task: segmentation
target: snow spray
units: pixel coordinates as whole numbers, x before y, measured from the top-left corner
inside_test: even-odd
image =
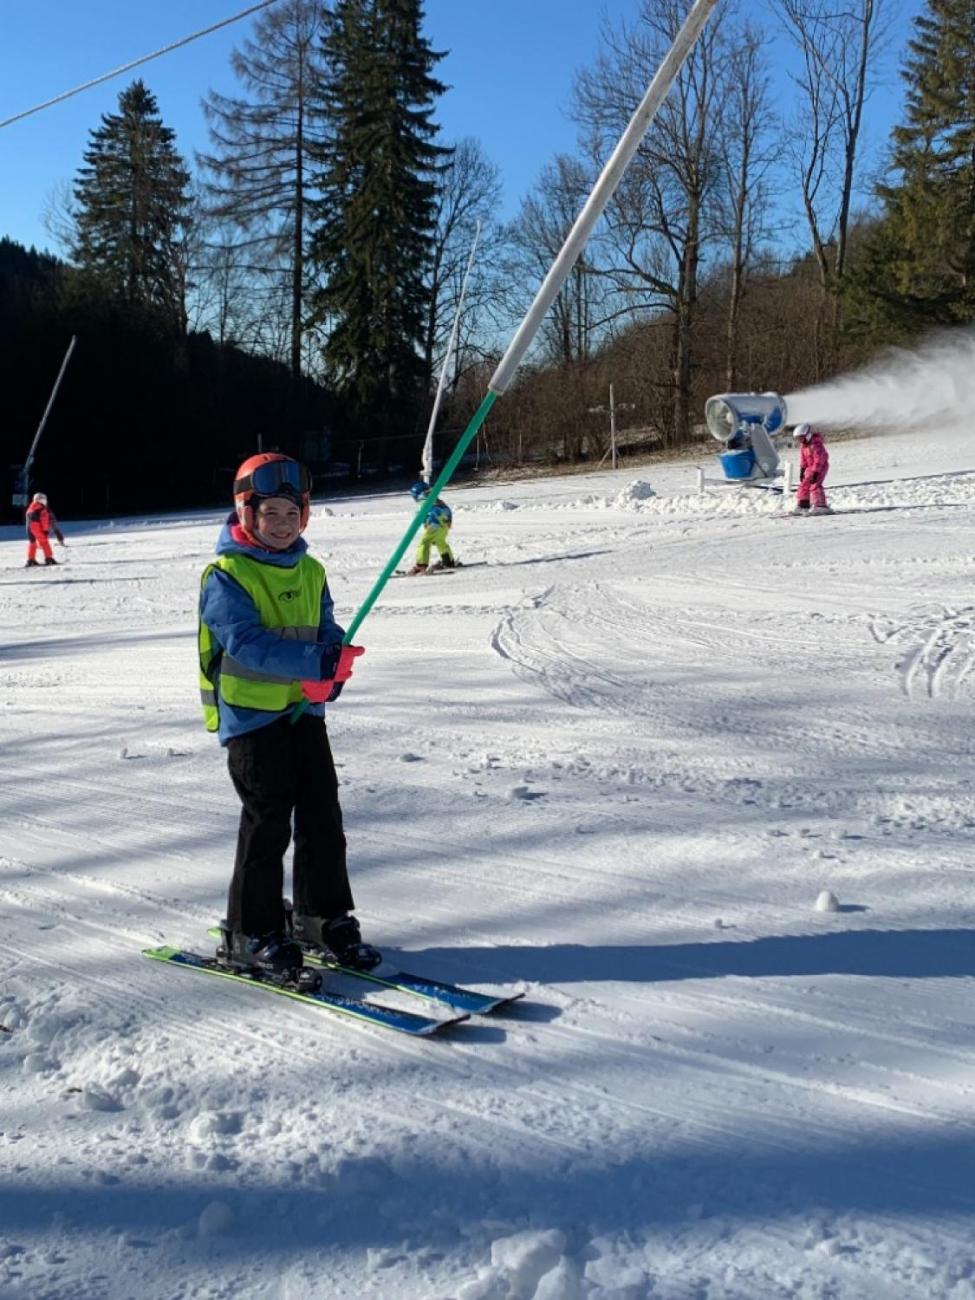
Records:
[[[863,368],[827,382],[786,396],[789,423],[808,421],[819,426],[910,431],[937,423],[955,423],[962,419],[971,420],[975,411],[975,329],[965,327],[930,335],[913,348],[893,347]]]

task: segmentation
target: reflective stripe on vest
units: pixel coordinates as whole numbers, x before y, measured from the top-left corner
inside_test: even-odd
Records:
[[[291,568],[268,565],[242,555],[221,556],[203,572],[200,591],[215,568],[223,570],[244,589],[253,601],[263,629],[284,638],[311,642],[318,641],[322,597],[326,580],[325,571],[319,562],[306,554]],[[206,728],[212,732],[219,728],[219,699],[236,706],[276,713],[283,712],[302,698],[300,683],[296,679],[284,678],[247,667],[223,652],[214,639],[209,627],[201,620],[199,624],[199,655],[201,700]]]

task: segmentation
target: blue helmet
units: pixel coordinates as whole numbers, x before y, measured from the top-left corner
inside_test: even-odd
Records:
[[[430,489],[428,484],[421,480],[419,480],[410,487],[409,491],[412,498],[417,502],[428,494]]]

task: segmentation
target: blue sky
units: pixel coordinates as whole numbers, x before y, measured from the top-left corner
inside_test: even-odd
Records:
[[[640,8],[638,0],[426,0],[426,33],[436,49],[449,51],[437,74],[452,87],[438,105],[437,117],[448,139],[476,135],[501,173],[504,186],[504,216],[512,216],[539,172],[557,151],[572,151],[576,131],[567,114],[574,71],[590,62],[599,49],[600,19],[634,18]],[[0,131],[0,234],[43,248],[52,245],[41,221],[46,201],[59,185],[70,183],[81,161],[88,135],[103,113],[116,110],[119,90],[141,75],[157,98],[164,121],[176,130],[178,147],[189,158],[209,144],[199,101],[210,87],[232,94],[238,89],[229,67],[229,51],[245,37],[254,20],[249,18]],[[0,22],[0,120],[245,8],[247,0],[168,0],[166,5],[134,5],[131,0],[33,0],[28,4],[6,3]],[[887,87],[876,95],[868,111],[868,142],[878,152],[900,111],[900,86],[894,72],[908,18],[920,9],[922,0],[886,0],[898,17]],[[762,0],[742,0],[746,8],[763,18]],[[788,94],[788,77],[782,75],[782,94]]]

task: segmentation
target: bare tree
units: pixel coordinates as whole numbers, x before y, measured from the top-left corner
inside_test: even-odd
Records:
[[[595,269],[608,280],[630,314],[669,315],[672,325],[672,409],[665,436],[682,442],[689,436],[693,328],[698,296],[699,269],[705,242],[721,237],[715,210],[715,189],[721,179],[724,79],[718,80],[718,70],[726,61],[727,10],[717,10],[682,69],[608,207],[598,239],[600,265]],[[631,115],[685,18],[686,6],[679,0],[641,0],[637,22],[603,29],[604,48],[593,69],[577,76],[573,113],[585,131],[592,158],[605,157]]]
[[[206,330],[221,344],[242,345],[251,334],[251,323],[260,291],[260,275],[253,270],[247,250],[240,247],[236,233],[229,223],[212,217],[202,207],[198,207],[199,217],[192,231],[188,272],[189,289],[188,304],[191,329],[200,332]]]
[[[63,179],[54,185],[46,194],[41,215],[41,224],[51,239],[63,258],[69,258],[73,247],[77,239],[77,204],[71,183]]]
[[[726,384],[731,391],[736,388],[741,314],[749,270],[759,241],[769,233],[771,213],[763,180],[777,157],[773,136],[776,120],[771,107],[770,83],[764,58],[765,34],[746,22],[730,56],[727,79],[728,95],[724,108],[726,128],[723,138],[723,166],[727,196],[728,241],[730,250],[730,278],[726,333]]]
[[[543,171],[531,194],[523,202],[518,216],[508,229],[509,257],[508,278],[516,293],[510,303],[513,316],[526,306],[560,250],[592,186],[593,178],[585,164],[560,154]],[[607,323],[599,300],[605,290],[594,280],[587,250],[576,262],[541,326],[539,337],[547,359],[559,363],[573,363],[586,360],[592,353],[600,327]]]
[[[882,48],[888,29],[883,0],[851,0],[839,8],[828,0],[770,0],[800,54],[802,67],[797,79],[801,100],[794,127],[794,153],[803,203],[824,292],[832,291],[845,274],[850,218],[864,106],[871,89],[873,65]]]
[[[438,210],[429,277],[429,304],[424,339],[424,360],[428,386],[444,358],[474,237],[479,226],[478,252],[470,276],[458,340],[458,356],[472,352],[480,318],[498,296],[494,270],[502,244],[495,217],[500,204],[500,181],[497,167],[486,157],[478,140],[465,138],[453,148],[449,161],[445,163],[439,177]]]
[[[201,155],[198,160],[212,178],[208,187],[211,212],[244,232],[260,266],[279,265],[289,279],[289,364],[294,378],[301,373],[305,281],[306,211],[309,195],[307,168],[315,142],[315,113],[322,73],[319,43],[326,6],[323,0],[282,0],[259,16],[252,37],[232,57],[233,70],[251,96],[247,99],[226,97],[211,90],[203,105],[210,127],[214,153]]]

